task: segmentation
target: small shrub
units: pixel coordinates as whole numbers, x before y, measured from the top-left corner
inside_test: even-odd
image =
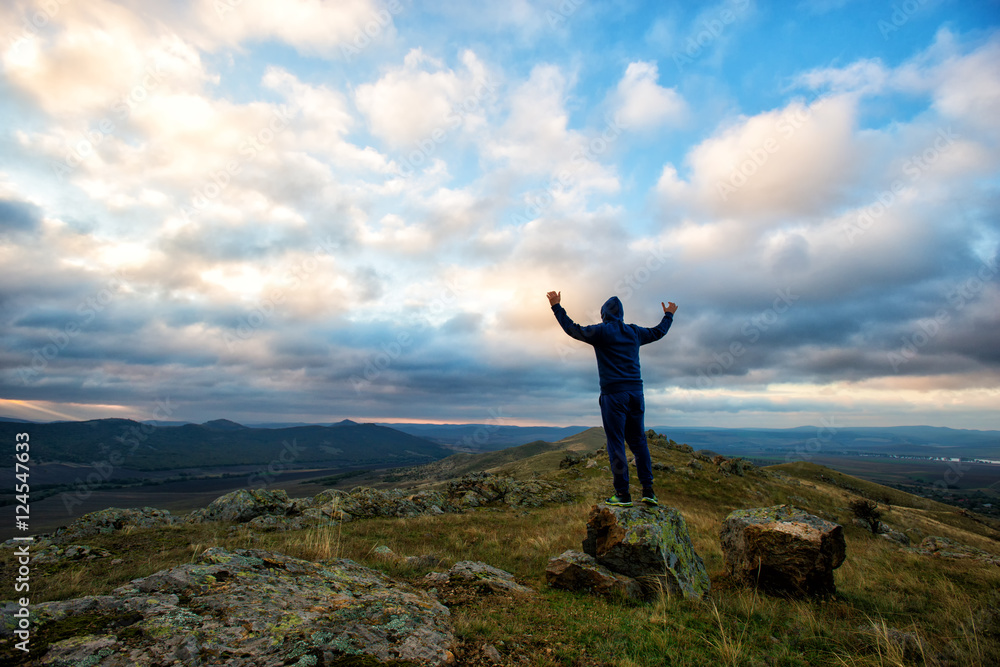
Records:
[[[878,508],[877,502],[867,499],[858,499],[850,502],[849,507],[854,517],[866,523],[873,534],[877,535],[882,514]]]

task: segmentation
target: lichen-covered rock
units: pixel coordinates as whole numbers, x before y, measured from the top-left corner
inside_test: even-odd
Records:
[[[828,595],[835,592],[833,570],[843,563],[847,551],[842,526],[787,505],[733,511],[724,521],[720,534],[721,545],[728,572],[736,579],[771,592],[814,595]]]
[[[710,590],[710,581],[702,560],[694,550],[683,517],[676,509],[663,507],[614,507],[601,504],[592,508],[587,525],[587,536],[583,543],[583,551],[614,572],[637,578],[649,588],[662,590],[671,595],[679,595],[689,599],[699,599]]]
[[[246,522],[263,515],[286,515],[293,504],[284,490],[251,489],[240,489],[224,495],[216,499],[205,508],[197,510],[191,513],[191,519],[195,521],[221,521]]]
[[[1000,556],[987,551],[966,545],[944,537],[936,536],[926,536],[917,547],[904,549],[906,551],[942,558],[955,559],[969,559],[1000,566]]]
[[[334,519],[343,520],[383,517],[411,518],[420,515],[442,513],[442,507],[455,511],[441,492],[425,491],[409,494],[397,489],[383,490],[364,487],[357,487],[348,493],[336,491],[325,491],[316,497],[318,501],[314,506]],[[321,500],[320,495],[330,498]]]
[[[381,661],[404,661],[418,665],[451,665],[455,640],[449,624],[449,610],[429,595],[348,560],[315,563],[268,551],[211,549],[202,553],[198,560],[133,581],[110,594],[35,605],[31,608],[32,642],[38,664],[89,664],[104,667],[179,665],[220,665],[230,667],[275,667],[283,665],[335,664],[353,656]],[[10,609],[2,610],[5,628],[9,622]]]
[[[178,517],[172,516],[169,511],[146,507],[141,508],[110,508],[85,514],[68,526],[61,527],[46,537],[54,544],[76,543],[97,534],[106,534],[129,527],[143,528],[170,525],[182,521]]]
[[[611,598],[622,597],[638,601],[643,601],[649,598],[649,592],[633,578],[613,572],[596,561],[594,557],[576,550],[569,550],[549,560],[545,571],[546,581],[550,586],[567,590],[587,592]]]
[[[255,517],[245,524],[246,527],[252,530],[260,532],[282,532],[292,530],[298,530],[303,528],[307,525],[313,525],[318,522],[312,520],[308,520],[303,517],[295,516],[278,516],[271,514],[266,514]]]
[[[522,595],[529,595],[534,594],[534,590],[529,587],[516,583],[513,575],[506,571],[478,561],[460,561],[451,567],[447,573],[430,573],[425,577],[429,582],[441,584],[447,583],[471,586],[481,593],[500,593]]]
[[[447,490],[448,497],[461,507],[473,507],[495,505],[503,505],[515,507],[539,507],[546,504],[570,502],[573,496],[560,486],[553,483],[535,480],[522,481],[509,477],[499,476],[486,472],[470,473],[456,481],[450,483]]]
[[[755,466],[749,462],[742,458],[738,457],[730,459],[726,459],[723,457],[716,457],[724,459],[716,464],[720,473],[727,475],[744,476],[746,473],[754,470]]]
[[[417,556],[404,556],[396,553],[389,547],[385,545],[380,545],[373,550],[373,554],[388,561],[392,561],[419,568],[430,568],[437,567],[445,563],[440,557],[434,554],[425,554]]]

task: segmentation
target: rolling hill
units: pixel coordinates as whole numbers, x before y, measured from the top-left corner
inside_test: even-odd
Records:
[[[27,425],[10,422],[0,422],[0,437],[6,442],[13,442],[15,433],[27,431],[30,436],[32,461],[37,465],[44,463],[66,463],[86,465],[107,461],[114,466],[143,471],[242,465],[265,465],[278,460],[287,466],[407,464],[436,460],[449,455],[451,451],[437,443],[383,426],[351,423],[331,426],[303,426],[277,429],[251,428],[226,420],[215,420],[198,425],[158,426],[122,419],[99,419],[82,422],[59,422]]]
[[[88,538],[87,545],[108,555],[91,561],[64,559],[33,568],[32,602],[106,594],[136,578],[189,562],[210,547],[264,549],[334,566],[343,557],[429,592],[447,606],[456,637],[456,664],[609,667],[752,665],[883,667],[890,665],[994,665],[1000,658],[1000,522],[846,475],[814,463],[799,462],[733,472],[656,438],[650,443],[660,504],[678,509],[711,578],[711,593],[704,601],[692,601],[665,596],[643,605],[548,587],[544,575],[547,560],[567,549],[579,549],[590,507],[610,492],[610,474],[600,450],[604,438],[600,429],[591,429],[557,442],[535,442],[498,452],[456,455],[412,470],[412,477],[398,481],[400,471],[373,471],[341,481],[343,490],[358,485],[384,488],[445,486],[466,472],[486,470],[524,480],[539,480],[566,488],[576,500],[530,508],[494,506],[458,513],[430,513],[408,517],[356,518],[342,524],[269,532],[241,524],[186,523],[103,533]],[[828,599],[770,597],[729,578],[719,540],[720,525],[731,510],[788,503],[843,526],[848,558],[835,573],[836,595]],[[536,593],[524,597],[428,582],[426,575],[467,559],[507,570]],[[852,522],[851,502],[863,498],[877,500],[885,523],[908,540],[907,544],[875,535]],[[32,638],[38,645],[92,633],[90,625]],[[12,582],[17,564],[12,557],[0,562],[0,574]],[[308,495],[299,481],[280,487],[296,498]],[[559,466],[568,454],[580,455],[576,464]]]

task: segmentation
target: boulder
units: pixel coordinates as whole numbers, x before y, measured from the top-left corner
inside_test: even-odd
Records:
[[[582,591],[611,598],[622,597],[638,601],[643,601],[649,598],[649,591],[645,590],[635,579],[615,573],[597,562],[594,557],[576,550],[569,550],[549,560],[545,572],[547,583],[552,587],[575,591]]]
[[[48,538],[51,543],[56,544],[75,542],[99,534],[107,534],[129,527],[143,528],[170,525],[182,521],[179,517],[172,516],[169,511],[146,507],[141,508],[110,508],[85,514],[68,526],[58,528]]]
[[[441,558],[434,554],[427,554],[416,556],[403,556],[394,552],[391,548],[385,545],[380,545],[374,549],[373,553],[381,558],[386,560],[419,568],[431,568],[441,566],[444,562]]]
[[[754,466],[742,458],[737,457],[730,459],[724,459],[717,463],[719,472],[725,475],[729,475],[744,476],[746,472],[752,470]]]
[[[293,530],[299,530],[303,528],[307,525],[314,525],[316,521],[304,521],[302,517],[277,516],[270,514],[265,514],[255,517],[245,524],[247,528],[260,532],[281,532]]]
[[[785,594],[829,595],[835,592],[833,570],[841,565],[845,559],[846,549],[842,526],[787,505],[732,511],[724,522],[720,534],[720,541],[728,572],[734,578],[745,583],[754,584],[766,591]]]
[[[710,581],[701,558],[695,553],[683,517],[676,509],[663,507],[642,507],[622,508],[600,504],[592,508],[587,525],[587,536],[583,543],[583,551],[614,572],[637,578],[649,589],[658,590],[690,599],[699,599],[710,590]]]
[[[504,505],[514,507],[539,507],[545,504],[570,502],[573,496],[557,484],[536,480],[521,481],[509,477],[494,475],[487,472],[479,472],[466,475],[460,479],[449,483],[447,494],[460,507],[474,507],[494,505]]]
[[[516,583],[513,575],[506,571],[478,561],[460,561],[451,567],[447,573],[449,583],[457,583],[475,586],[480,592],[507,593],[529,595],[534,593],[533,589]]]
[[[516,583],[513,574],[479,561],[460,561],[451,567],[448,572],[430,572],[423,578],[429,583],[437,585],[449,584],[474,589],[477,594],[499,593],[504,594],[527,595],[534,594],[534,590],[529,587]]]
[[[450,627],[449,610],[428,594],[348,560],[310,562],[269,551],[211,548],[194,561],[128,583],[110,594],[32,605],[32,645],[38,647],[37,664],[99,664],[103,667],[169,665],[220,665],[230,667],[276,667],[280,665],[306,665],[396,661],[419,665],[445,665],[454,663],[455,638]],[[10,604],[2,610],[3,627],[9,627],[13,610]],[[73,629],[86,627],[85,634]]]
[[[955,559],[969,559],[989,564],[1000,565],[1000,556],[977,548],[966,545],[944,537],[936,536],[926,536],[916,548],[907,548],[906,551],[942,558]]]
[[[205,508],[196,510],[189,515],[195,522],[212,521],[246,522],[263,515],[274,515],[281,516],[286,515],[293,504],[284,490],[250,489],[240,489],[224,495],[216,499]]]

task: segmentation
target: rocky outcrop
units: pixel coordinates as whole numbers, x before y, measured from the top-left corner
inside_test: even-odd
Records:
[[[182,522],[182,518],[171,515],[169,511],[148,507],[127,509],[117,508],[110,508],[85,514],[68,526],[58,528],[49,538],[50,543],[59,544],[74,543],[99,534],[106,534],[129,527],[143,528],[164,526]]]
[[[453,664],[455,639],[450,628],[448,609],[427,594],[346,559],[315,563],[268,551],[210,549],[202,553],[195,561],[136,580],[108,594],[32,606],[33,650],[39,664],[99,664],[105,667],[168,665],[222,665],[232,667],[265,667],[339,664],[352,657],[426,665]],[[4,617],[4,627],[13,619]],[[7,617],[14,609],[4,609]]]
[[[32,552],[31,563],[36,564],[57,563],[69,561],[89,561],[101,558],[107,558],[112,556],[111,552],[105,549],[83,545],[65,545],[48,544]]]
[[[847,551],[842,526],[787,505],[733,511],[724,521],[720,534],[720,541],[728,573],[736,580],[759,587],[765,591],[784,594],[829,595],[835,592],[833,570],[843,563]]]
[[[695,552],[682,516],[676,509],[663,507],[640,507],[622,508],[600,504],[592,508],[587,525],[587,536],[583,543],[584,552],[595,558],[597,562],[616,573],[639,579],[640,583],[653,593],[660,591],[690,599],[699,599],[710,590],[710,581],[701,559]]]
[[[130,527],[155,527],[183,523],[220,521],[233,522],[256,532],[297,530],[313,526],[368,518],[391,517],[405,518],[467,511],[478,508],[501,507],[527,508],[572,501],[574,496],[557,484],[535,480],[525,481],[482,472],[470,474],[451,483],[446,490],[409,493],[397,489],[387,490],[359,487],[350,491],[326,490],[313,497],[290,499],[284,490],[240,489],[226,494],[186,516],[172,516],[169,511],[147,507],[134,509],[111,508],[87,514],[50,534],[38,535],[36,545],[78,543],[93,535],[108,533]],[[12,549],[16,544],[12,539],[1,545]]]
[[[460,561],[451,567],[447,573],[433,572],[428,574],[425,578],[429,583],[438,584],[454,584],[474,588],[480,593],[498,593],[520,595],[529,595],[534,594],[534,590],[529,587],[517,583],[511,573],[479,561]]]
[[[610,598],[625,598],[637,601],[644,601],[650,598],[650,591],[646,589],[635,579],[613,572],[599,563],[594,557],[576,550],[568,550],[563,553],[550,559],[545,570],[546,581],[551,587],[591,593]]]
[[[431,568],[440,566],[445,562],[440,557],[434,554],[425,554],[417,556],[405,556],[395,553],[389,546],[381,545],[374,549],[373,553],[384,560],[419,568]]]
[[[934,557],[961,560],[967,559],[1000,566],[1000,555],[989,552],[957,542],[948,538],[937,536],[928,536],[923,539],[917,547],[904,549],[911,552]]]
[[[755,466],[741,457],[731,458],[728,459],[719,455],[716,459],[722,459],[714,461],[717,466],[718,471],[724,475],[744,476],[745,474],[754,470]]]
[[[503,477],[484,472],[468,474],[460,479],[449,484],[447,494],[450,500],[461,506],[472,507],[495,505],[504,505],[514,507],[538,507],[551,503],[564,503],[573,500],[572,495],[556,484],[537,480],[520,481],[510,477]]]
[[[219,497],[203,509],[196,510],[189,516],[196,521],[219,521],[246,522],[263,515],[274,515],[279,516],[288,514],[292,506],[292,502],[284,490],[251,489],[240,489]]]

